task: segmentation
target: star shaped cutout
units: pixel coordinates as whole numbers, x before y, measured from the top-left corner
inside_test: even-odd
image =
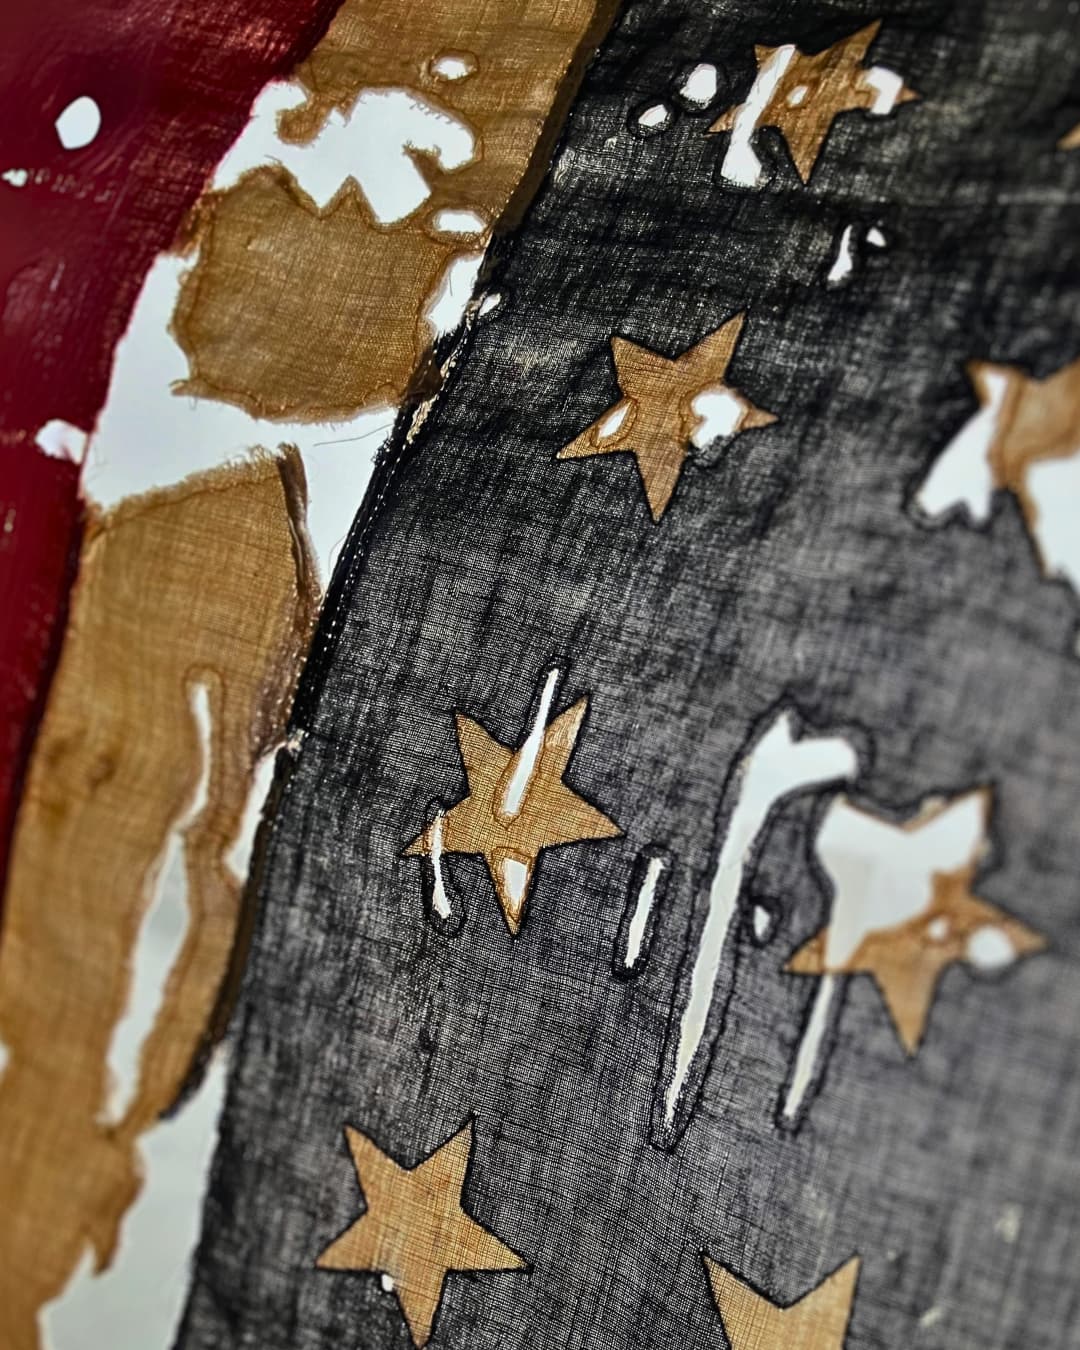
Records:
[[[922,1040],[939,980],[950,966],[962,960],[983,969],[999,968],[1045,948],[1045,940],[1032,929],[972,893],[975,865],[933,875],[929,903],[921,912],[901,923],[867,932],[852,953],[839,964],[831,964],[827,957],[827,928],[820,931],[793,955],[786,968],[794,974],[867,974],[873,979],[882,996],[906,1053],[914,1056]]]
[[[1026,478],[1028,468],[1038,461],[1068,458],[1080,451],[1080,358],[1042,380],[1030,378],[1019,367],[981,362],[970,362],[967,369],[983,408],[993,403],[992,377],[1004,381],[993,437],[987,452],[994,486],[1011,490],[1019,501],[1030,528],[1039,515],[1036,504],[1027,489]]]
[[[800,179],[807,182],[836,115],[853,110],[873,111],[882,105],[883,92],[862,62],[881,25],[878,20],[815,55],[808,55],[794,47],[754,47],[758,70],[755,92],[768,73],[780,67],[779,75],[755,119],[755,125],[777,127],[785,138]],[[726,111],[709,129],[710,133],[733,132],[745,105],[739,105]],[[900,103],[917,99],[918,95],[901,82],[887,110]]]
[[[415,1345],[422,1348],[430,1337],[447,1274],[452,1271],[507,1271],[525,1268],[525,1261],[464,1211],[461,1198],[474,1141],[471,1122],[415,1167],[404,1168],[379,1149],[369,1137],[347,1126],[345,1133],[365,1203],[365,1213],[318,1256],[319,1269],[378,1273],[384,1277],[384,1286],[395,1291]]]
[[[860,1263],[857,1257],[851,1259],[810,1292],[788,1307],[778,1306],[722,1266],[705,1256],[704,1262],[714,1297],[731,1350],[842,1350],[853,1304]]]
[[[707,421],[704,413],[693,405],[700,395],[720,395],[728,417],[722,434],[732,435],[777,421],[773,414],[759,409],[723,382],[746,316],[741,312],[675,359],[670,359],[624,338],[612,337],[611,344],[618,383],[623,397],[589,427],[558,452],[557,459],[574,459],[627,451],[635,456],[653,520],[659,521],[668,506],[689,451]]]
[[[1064,135],[1058,142],[1058,149],[1069,150],[1080,148],[1080,123],[1069,132]]]
[[[520,749],[504,746],[472,718],[456,713],[457,738],[469,788],[467,796],[441,815],[405,848],[405,855],[428,855],[437,866],[443,853],[480,854],[485,858],[508,928],[514,935],[519,931],[539,856],[544,849],[596,839],[618,837],[622,832],[616,824],[562,781],[573,754],[588,704],[587,696],[547,724],[546,716],[554,690],[552,671],[533,727]]]

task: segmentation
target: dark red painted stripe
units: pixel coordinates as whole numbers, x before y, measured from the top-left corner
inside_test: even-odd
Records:
[[[6,856],[17,795],[61,630],[79,537],[78,468],[34,449],[35,433],[55,418],[90,432],[105,399],[115,346],[125,330],[145,275],[158,253],[168,246],[217,164],[247,120],[253,99],[269,79],[286,74],[324,33],[339,0],[86,0],[7,0],[0,8],[0,170],[26,171],[22,187],[0,180],[0,687],[0,869]],[[80,95],[94,98],[102,115],[97,137],[82,149],[66,150],[54,129],[57,116]]]

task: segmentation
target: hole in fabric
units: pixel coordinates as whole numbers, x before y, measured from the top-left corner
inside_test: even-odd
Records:
[[[876,91],[876,97],[868,112],[875,116],[887,116],[896,106],[904,89],[904,79],[895,72],[884,67],[876,66],[864,71],[864,83]]]
[[[958,506],[962,507],[975,523],[987,519],[994,485],[990,459],[990,449],[997,432],[999,418],[1003,408],[1008,379],[1004,372],[985,368],[981,379],[986,400],[948,444],[935,462],[916,495],[916,504],[928,517],[937,517]]]
[[[672,866],[670,857],[665,851],[650,849],[639,855],[631,874],[625,911],[616,942],[615,974],[624,978],[637,975],[647,962],[651,947],[657,905],[665,892]]]
[[[915,497],[915,505],[933,521],[959,505],[975,524],[988,518],[993,491],[1006,490],[1017,499],[1045,576],[1060,576],[1080,591],[1080,536],[1074,527],[1080,502],[1080,428],[1075,411],[1080,403],[1080,360],[1074,361],[1041,378],[1032,378],[1023,368],[973,361],[967,367],[981,406],[937,457]]]
[[[519,859],[507,856],[503,858],[501,866],[503,886],[503,892],[508,902],[508,916],[512,922],[520,923],[531,876],[530,868],[527,863]]]
[[[137,1091],[140,1049],[154,1023],[169,974],[183,945],[189,922],[183,850],[185,830],[199,815],[207,804],[211,767],[211,719],[207,685],[198,682],[190,689],[190,707],[201,750],[201,772],[190,804],[173,826],[160,861],[154,897],[145,914],[132,957],[132,975],[127,1009],[115,1026],[107,1059],[111,1090],[107,1114],[110,1121],[119,1122]]]
[[[968,939],[965,954],[967,962],[980,972],[991,972],[1003,969],[1012,964],[1018,959],[1019,953],[1007,933],[998,927],[987,925],[975,931]]]
[[[97,102],[89,96],[83,95],[71,102],[56,119],[54,125],[61,144],[65,150],[75,150],[83,148],[93,142],[97,136],[101,126],[101,114]]]
[[[496,291],[485,296],[480,305],[478,313],[482,317],[486,316],[501,305],[504,299],[502,292]]]
[[[835,887],[825,955],[831,966],[845,963],[865,937],[877,930],[892,927],[923,912],[929,903],[935,873],[953,870],[979,856],[984,846],[986,802],[982,792],[973,791],[944,806],[937,800],[927,803],[913,824],[898,825],[859,809],[840,797],[831,807],[824,820],[814,847]]]
[[[624,399],[616,405],[598,422],[596,432],[597,440],[601,442],[615,437],[621,430],[634,405],[632,401]]]
[[[746,411],[746,404],[738,394],[726,386],[718,385],[705,388],[691,399],[690,407],[699,420],[690,437],[691,443],[698,449],[703,449],[719,438],[731,436],[738,430]]]
[[[1080,593],[1080,531],[1076,528],[1080,517],[1080,429],[1079,427],[1077,451],[1069,458],[1047,460],[1031,464],[1026,473],[1027,494],[1034,507],[1034,519],[1030,523],[1046,573],[1063,577]]]
[[[433,874],[431,909],[436,918],[444,921],[450,918],[452,912],[448,896],[443,868],[443,829],[444,813],[441,807],[436,812],[432,825],[430,858]]]
[[[458,254],[450,260],[434,293],[425,310],[425,317],[435,336],[441,336],[455,330],[461,322],[474,291],[479,271],[484,256],[482,252]]]
[[[739,313],[676,358],[667,358],[622,336],[612,335],[611,346],[621,398],[556,453],[558,459],[577,459],[626,451],[635,457],[645,498],[654,521],[660,521],[671,502],[691,446],[696,424],[693,402],[708,391],[730,392],[739,399],[738,432],[766,426],[776,421],[775,415],[750,403],[738,390],[731,389],[724,380],[746,316]],[[728,404],[713,405],[727,417]],[[630,414],[623,413],[623,404],[630,404]]]
[[[759,185],[763,177],[763,166],[752,145],[752,138],[778,85],[796,53],[796,47],[790,44],[776,49],[771,56],[759,69],[747,99],[736,111],[729,141],[721,167],[722,177],[740,186],[755,187]]]
[[[39,430],[35,438],[35,444],[47,454],[76,463],[81,463],[86,451],[88,440],[87,433],[67,422],[61,419],[52,419]]]
[[[852,246],[853,231],[854,227],[850,224],[844,227],[838,242],[837,253],[828,273],[827,278],[828,283],[832,285],[840,284],[848,278],[854,269],[854,260]]]
[[[189,264],[185,258],[162,253],[150,269],[126,333],[117,348],[108,398],[88,447],[84,483],[88,494],[103,507],[231,458],[245,456],[252,444],[296,443],[304,457],[309,489],[308,522],[323,578],[331,574],[336,551],[346,534],[367,484],[374,455],[393,425],[393,410],[372,406],[344,422],[262,422],[235,406],[209,398],[176,398],[169,385],[187,376],[187,361],[168,330],[180,277]],[[148,425],[155,427],[154,456],[139,453]]]
[[[347,115],[333,109],[315,139],[301,144],[282,140],[278,133],[278,118],[304,102],[304,94],[292,84],[273,84],[259,96],[247,128],[218,167],[213,184],[217,189],[231,188],[246,171],[279,161],[320,208],[325,208],[348,180],[356,182],[379,224],[394,224],[415,212],[431,195],[429,184],[411,155],[414,150],[430,155],[444,173],[460,169],[475,159],[477,139],[466,125],[407,89],[377,89],[361,92]]]
[[[487,228],[486,222],[477,212],[467,209],[448,209],[437,211],[432,220],[433,227],[441,233],[462,234],[474,234],[484,232]]]
[[[884,248],[887,242],[885,237],[881,230],[877,227],[873,227],[868,230],[866,238],[868,243],[877,248]]]
[[[551,713],[560,670],[549,670],[527,733],[516,751],[495,738],[478,721],[461,712],[454,713],[458,745],[469,790],[444,813],[439,844],[442,855],[460,853],[483,855],[508,929],[514,937],[520,931],[537,863],[546,848],[615,837],[622,833],[618,826],[568,785],[564,778],[586,716],[589,701],[586,695],[553,719]],[[403,849],[405,856],[432,856],[435,827],[431,823]]]
[[[718,84],[716,67],[708,63],[701,63],[694,67],[687,75],[679,87],[677,92],[688,102],[699,107],[707,106],[716,96]]]
[[[442,802],[434,801],[428,807],[427,818],[430,823],[430,850],[423,859],[422,872],[422,896],[424,911],[429,923],[444,937],[453,937],[462,929],[466,915],[464,901],[453,879],[444,845],[445,841],[444,825],[445,811]]]
[[[692,1068],[703,1053],[706,1031],[728,939],[737,916],[745,869],[776,805],[793,794],[854,776],[858,769],[855,751],[845,737],[798,736],[790,708],[777,713],[746,754],[724,793],[734,792],[734,797],[724,814],[724,826],[708,897],[708,906],[690,976],[689,994],[678,1025],[675,1057],[663,1095],[663,1122],[668,1133],[676,1129]]]
[[[921,913],[930,903],[934,873],[961,866],[981,851],[984,836],[985,798],[974,791],[944,810],[935,802],[923,809],[936,817],[931,825],[915,831],[870,814],[838,797],[824,818],[814,847],[834,887],[831,920],[826,932],[825,957],[830,966],[842,966],[855,954],[864,938],[878,930],[893,927]],[[836,1000],[843,983],[842,975],[828,970],[822,976],[796,1054],[792,1078],[783,1104],[783,1117],[788,1123],[798,1120],[809,1094],[823,1076]]]
[[[273,780],[279,744],[265,753],[256,765],[236,838],[225,859],[225,864],[242,884],[247,878],[256,833],[258,829]]]
[[[637,114],[635,119],[636,125],[640,132],[648,134],[656,134],[666,130],[672,120],[672,111],[668,105],[662,102],[656,102],[650,104]]]
[[[454,81],[463,79],[474,73],[477,68],[477,62],[475,57],[468,53],[452,53],[448,52],[442,54],[434,59],[431,64],[431,70],[434,75],[445,80]]]
[[[141,1137],[139,1150],[144,1183],[121,1227],[116,1255],[107,1271],[98,1273],[89,1247],[60,1295],[42,1308],[40,1319],[44,1346],[57,1350],[131,1346],[134,1327],[138,1329],[134,1343],[140,1347],[169,1346],[184,1309],[188,1291],[187,1270],[200,1233],[203,1189],[217,1140],[217,1126],[225,1095],[226,1067],[224,1056],[211,1061],[204,1084],[176,1115],[161,1121]]]
[[[872,23],[812,57],[790,45],[779,48],[756,47],[757,74],[745,103],[729,108],[710,128],[710,133],[731,132],[720,176],[750,188],[760,184],[761,167],[750,143],[757,129],[766,126],[776,128],[785,141],[797,174],[806,184],[828,138],[835,117],[857,109],[878,117],[888,114],[899,104],[919,97],[891,71],[864,68],[862,62],[879,26]]]
[[[839,1015],[836,999],[841,983],[836,975],[825,973],[818,982],[810,1014],[805,1024],[797,1049],[790,1082],[785,1097],[782,1112],[784,1122],[791,1126],[798,1121],[812,1089],[816,1089],[824,1072],[824,1048]]]
[[[23,168],[14,168],[3,171],[0,175],[0,179],[12,186],[18,188],[25,186],[29,179],[29,171]]]
[[[975,788],[947,801],[929,797],[916,815],[900,824],[837,798],[825,814],[814,847],[833,890],[828,924],[794,953],[786,968],[790,973],[820,977],[813,1008],[803,1033],[782,1112],[785,1122],[798,1120],[808,1095],[822,1075],[828,1055],[834,1003],[846,977],[858,973],[873,978],[905,1052],[914,1056],[921,1043],[940,977],[952,963],[964,961],[982,970],[999,969],[1045,945],[1039,934],[973,893],[974,875],[987,847],[991,792]]]
[[[549,720],[551,707],[561,673],[558,668],[553,668],[547,674],[531,727],[525,740],[512,761],[511,772],[506,779],[501,801],[496,810],[497,817],[504,822],[512,822],[520,813],[537,765]]]
[[[749,935],[755,946],[764,947],[771,942],[779,926],[781,911],[780,905],[776,901],[763,899],[754,902],[750,909],[749,922]]]

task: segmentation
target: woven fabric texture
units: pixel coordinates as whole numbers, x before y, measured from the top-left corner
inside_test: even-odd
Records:
[[[944,456],[981,410],[971,362],[1045,381],[1080,355],[1080,155],[1066,146],[1080,115],[1080,27],[1065,0],[1023,7],[1009,1],[640,0],[628,6],[589,72],[545,185],[484,282],[489,295],[427,420],[391,443],[344,553],[293,719],[301,744],[265,860],[260,925],[235,1034],[234,1063],[181,1350],[401,1350],[424,1341],[424,1316],[402,1314],[439,1245],[403,1204],[395,1232],[374,1181],[423,1164],[471,1123],[472,1154],[429,1203],[469,1215],[510,1251],[501,1266],[447,1275],[428,1342],[439,1347],[793,1350],[1053,1350],[1080,1345],[1074,1254],[1080,1235],[1080,937],[1074,829],[1080,806],[1080,689],[1075,588],[1055,571],[1016,492],[987,487],[986,509],[941,506]],[[669,387],[655,374],[742,314],[737,343],[708,386],[730,414],[726,432],[703,437],[682,389],[665,418],[640,403]],[[821,54],[881,21],[859,49],[780,84],[782,109],[760,82],[772,48]],[[668,436],[686,454],[657,520],[644,490]],[[796,164],[783,126],[803,100],[817,117],[832,98],[815,160],[801,131]],[[635,403],[613,337],[653,353]],[[869,107],[858,67],[895,75],[888,112]],[[537,822],[535,784],[558,781],[576,801]],[[759,115],[740,160],[734,114],[756,96]],[[923,861],[926,894],[906,897],[910,849]],[[460,822],[496,799],[483,840]],[[597,454],[558,457],[594,425]],[[1006,397],[995,435],[1021,434]],[[1033,460],[1051,444],[1040,424],[1025,441]],[[589,831],[582,802],[622,832]]]

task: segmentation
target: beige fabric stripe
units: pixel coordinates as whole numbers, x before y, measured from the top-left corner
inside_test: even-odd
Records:
[[[285,168],[252,170],[231,188],[205,196],[193,221],[190,241],[198,256],[181,288],[172,331],[190,361],[184,391],[237,404],[256,416],[319,420],[346,418],[366,406],[399,401],[433,337],[424,312],[452,258],[482,247],[487,237],[440,233],[435,220],[441,210],[471,211],[490,229],[513,215],[547,166],[543,133],[554,130],[614,6],[610,0],[390,0],[345,0],[323,41],[295,74],[308,100],[280,117],[282,138],[303,144],[315,138],[332,112],[348,114],[361,91],[399,89],[416,96],[472,132],[476,148],[470,163],[445,173],[432,155],[411,152],[431,190],[427,200],[403,221],[381,224],[351,179],[321,209]],[[454,80],[438,73],[448,57],[470,71]]]
[[[193,476],[179,485],[125,501],[88,525],[65,644],[32,764],[16,832],[0,961],[0,1038],[10,1054],[0,1086],[0,1341],[7,1350],[38,1350],[37,1310],[62,1290],[89,1241],[100,1266],[111,1258],[122,1216],[140,1188],[137,1137],[172,1103],[197,1050],[230,959],[242,887],[228,865],[257,764],[281,735],[317,603],[317,586],[304,523],[306,500],[302,466],[294,450]],[[210,722],[210,752],[204,804],[183,832],[189,920],[185,939],[144,1051],[134,1100],[118,1124],[108,1123],[107,1055],[129,995],[132,955],[170,832],[190,808],[206,760],[190,700],[194,684],[206,688]]]

